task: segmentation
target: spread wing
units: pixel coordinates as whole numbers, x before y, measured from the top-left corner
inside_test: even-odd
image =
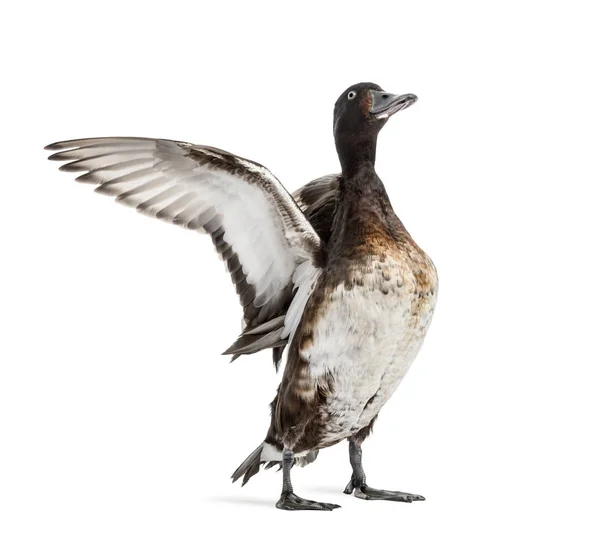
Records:
[[[295,272],[300,265],[312,267],[321,250],[321,240],[292,197],[270,171],[261,165],[219,149],[164,139],[122,138],[94,138],[65,141],[49,145],[47,149],[55,152],[48,159],[67,162],[60,170],[83,172],[78,181],[97,185],[96,191],[116,197],[117,201],[133,207],[145,214],[201,232],[208,233],[231,275],[242,304],[247,333],[253,346],[246,351],[234,346],[225,352],[238,356],[273,346],[280,356],[286,342],[283,317],[298,284],[293,277],[307,274]]]
[[[328,242],[330,237],[334,217],[338,199],[339,187],[341,175],[337,174],[331,174],[314,180],[300,188],[293,193],[294,198],[305,215],[313,227],[324,243]]]

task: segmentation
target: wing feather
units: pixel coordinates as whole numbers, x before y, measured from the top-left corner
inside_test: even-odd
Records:
[[[327,243],[330,237],[338,200],[340,178],[340,174],[331,174],[314,180],[295,191],[293,195],[299,206],[323,242]]]
[[[134,207],[142,213],[211,235],[216,250],[224,261],[240,298],[248,335],[240,337],[243,346],[230,348],[230,354],[246,354],[267,347],[274,347],[274,357],[281,358],[281,347],[285,346],[284,330],[285,314],[297,286],[298,266],[309,266],[315,270],[307,273],[314,277],[322,248],[321,239],[292,197],[270,171],[261,165],[219,149],[170,140],[125,137],[111,138],[78,139],[51,144],[46,148],[54,152],[49,159],[66,162],[59,169],[83,173],[76,179],[81,182],[98,185],[95,191],[115,197],[118,202]]]

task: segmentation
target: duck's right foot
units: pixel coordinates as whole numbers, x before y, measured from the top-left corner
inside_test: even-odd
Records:
[[[276,505],[277,508],[287,510],[311,510],[330,511],[341,506],[330,503],[323,503],[315,501],[303,499],[292,492],[288,493],[282,493],[281,497]]]
[[[420,495],[396,491],[375,489],[365,484],[358,486],[354,486],[352,479],[343,492],[346,494],[354,494],[355,497],[365,500],[381,500],[396,501],[410,503],[414,501],[424,501],[426,498]]]

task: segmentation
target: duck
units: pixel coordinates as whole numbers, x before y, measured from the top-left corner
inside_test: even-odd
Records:
[[[60,170],[82,173],[75,180],[97,186],[95,190],[146,215],[209,235],[236,288],[243,311],[243,331],[223,354],[236,358],[270,349],[276,371],[288,351],[280,384],[272,403],[270,424],[264,439],[233,473],[232,480],[246,484],[258,471],[278,465],[282,473],[282,490],[275,507],[286,510],[333,510],[340,505],[304,499],[295,493],[291,480],[291,467],[314,463],[320,450],[348,440],[351,477],[343,492],[364,500],[384,500],[410,503],[425,500],[422,495],[374,488],[368,485],[362,463],[362,444],[370,434],[381,409],[396,390],[417,355],[431,322],[438,292],[437,270],[428,255],[418,246],[395,213],[383,183],[374,169],[379,132],[392,116],[417,102],[415,94],[391,94],[372,82],[351,85],[339,97],[334,105],[333,135],[342,172],[317,178],[291,194],[264,165],[217,148],[167,139],[116,137],[75,139],[48,144],[49,160],[65,161]]]

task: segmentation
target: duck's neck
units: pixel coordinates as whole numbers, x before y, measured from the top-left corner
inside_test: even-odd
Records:
[[[377,138],[377,134],[366,136],[360,136],[353,134],[351,135],[340,135],[336,136],[336,147],[342,169],[342,174],[344,178],[350,178],[356,175],[359,170],[369,166],[374,169],[376,154]]]
[[[381,231],[386,230],[389,219],[393,212],[384,186],[374,168],[375,161],[376,141],[376,136],[372,139],[362,139],[351,141],[335,140],[342,167],[339,194],[339,204],[333,226],[334,231],[331,237],[338,238],[343,242],[350,239],[351,243],[360,244],[374,230]],[[343,144],[349,142],[353,144]]]

